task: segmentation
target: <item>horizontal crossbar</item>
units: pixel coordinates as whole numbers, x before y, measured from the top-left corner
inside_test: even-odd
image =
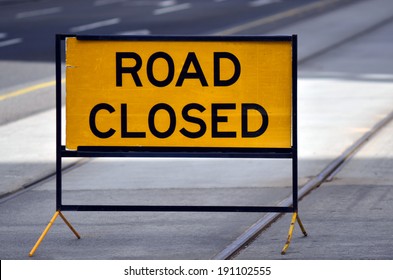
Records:
[[[175,157],[180,158],[184,157],[203,158],[289,158],[293,158],[293,153],[292,148],[222,148],[180,147],[136,147],[114,146],[102,146],[98,147],[94,146],[86,146],[78,147],[77,151],[68,150],[62,145],[61,154],[62,157]]]
[[[271,212],[294,213],[294,207],[262,206],[187,206],[179,205],[181,206],[159,205],[60,205],[59,211],[123,211],[146,212]]]

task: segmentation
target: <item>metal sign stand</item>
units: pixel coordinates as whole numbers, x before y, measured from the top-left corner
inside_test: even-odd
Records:
[[[295,222],[297,221],[305,237],[307,234],[298,215],[298,154],[297,131],[297,36],[270,36],[214,37],[160,37],[150,36],[146,37],[130,36],[96,36],[56,35],[56,212],[30,252],[29,256],[32,257],[58,216],[64,221],[78,239],[81,237],[64,216],[62,211],[119,211],[198,212],[268,212],[293,213],[287,241],[281,253],[284,254],[288,248],[291,240]],[[134,41],[142,40],[153,41],[191,41],[195,40],[204,41],[265,41],[292,42],[292,148],[207,148],[158,147],[99,147],[81,146],[75,151],[66,149],[62,142],[62,121],[61,108],[62,104],[61,59],[62,42],[68,37],[75,37],[79,40],[102,40],[111,41],[115,40]],[[186,157],[229,158],[273,158],[292,159],[292,206],[287,207],[277,206],[185,206],[163,205],[63,205],[62,200],[62,160],[66,157]]]

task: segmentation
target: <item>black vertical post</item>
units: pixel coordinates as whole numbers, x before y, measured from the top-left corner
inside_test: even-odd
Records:
[[[61,88],[62,90],[61,79],[62,74],[61,71],[61,43],[64,37],[58,34],[56,36],[56,96],[56,210],[61,210],[62,198],[62,153],[61,148],[62,134],[62,120],[61,107],[62,97]]]
[[[293,198],[293,208],[294,212],[298,212],[298,139],[297,110],[297,35],[292,35],[292,111],[293,109],[292,116],[292,121],[293,125],[292,132],[292,151],[293,155],[292,162]]]

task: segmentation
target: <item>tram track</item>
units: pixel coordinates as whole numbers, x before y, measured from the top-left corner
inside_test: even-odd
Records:
[[[47,182],[54,179],[56,175],[56,172],[54,171],[37,179],[32,182],[25,185],[21,188],[18,189],[13,192],[5,193],[7,194],[0,195],[0,204],[5,203],[5,202],[15,198],[37,187],[38,187]],[[92,159],[88,158],[81,158],[69,164],[63,164],[62,172],[66,173],[71,171],[79,167],[88,163]]]

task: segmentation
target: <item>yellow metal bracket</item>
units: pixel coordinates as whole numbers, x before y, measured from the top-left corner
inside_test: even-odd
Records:
[[[285,255],[291,241],[292,236],[294,228],[294,226],[296,222],[297,221],[302,232],[304,236],[307,236],[307,232],[306,232],[304,227],[299,217],[297,212],[294,212],[292,216],[291,223],[289,229],[287,240],[281,252],[282,255]]]
[[[58,216],[60,216],[65,223],[70,229],[78,239],[80,239],[80,235],[78,233],[72,226],[61,212],[59,209],[58,211],[56,211],[52,218],[43,232],[32,249],[29,254],[30,257],[32,257],[39,246],[43,240],[46,235]]]

